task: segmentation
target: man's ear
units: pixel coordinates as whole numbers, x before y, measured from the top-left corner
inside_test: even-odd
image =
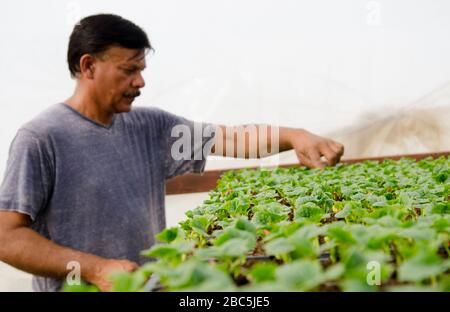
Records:
[[[80,61],[80,70],[81,76],[86,78],[89,79],[93,79],[94,77],[95,65],[95,61],[96,61],[95,57],[89,54],[85,54],[81,56]]]

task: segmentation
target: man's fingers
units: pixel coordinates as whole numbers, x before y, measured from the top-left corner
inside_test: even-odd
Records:
[[[317,148],[312,148],[307,151],[307,155],[312,165],[310,168],[324,168],[327,164],[323,161],[321,160],[321,156],[322,156],[320,152]]]
[[[306,154],[302,153],[298,151],[296,151],[297,157],[301,165],[303,165],[309,168],[314,168],[314,164],[313,163]]]
[[[336,164],[339,160],[339,156],[337,152],[334,151],[328,143],[326,143],[321,146],[320,150],[327,160],[328,165],[332,166]]]
[[[337,143],[333,141],[329,141],[328,144],[331,149],[336,153],[339,154],[340,149]]]
[[[134,262],[126,261],[125,265],[124,263],[124,268],[128,271],[134,271],[138,269],[139,267],[139,265],[138,264]]]
[[[120,265],[123,271],[130,272],[132,272],[138,269],[139,267],[140,266],[136,263],[128,260],[119,260]]]
[[[301,164],[307,167],[312,169],[313,168],[322,168],[326,165],[320,162],[314,161],[307,156],[304,155],[301,160]]]
[[[310,168],[323,168],[328,165],[332,166],[339,162],[341,157],[343,153],[343,145],[339,143],[335,142],[331,140],[324,140],[319,143],[311,146],[305,149],[296,149],[297,158],[298,158],[301,164],[306,166]],[[322,160],[323,155],[326,161]]]
[[[334,141],[330,141],[330,146],[339,156],[339,158],[343,155],[344,151],[344,145],[341,144]]]

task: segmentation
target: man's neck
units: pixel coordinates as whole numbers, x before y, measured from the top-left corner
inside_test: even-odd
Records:
[[[64,102],[84,116],[98,123],[103,125],[108,126],[112,123],[114,113],[106,110],[99,105],[96,101],[83,92],[77,88],[73,95],[68,99]]]

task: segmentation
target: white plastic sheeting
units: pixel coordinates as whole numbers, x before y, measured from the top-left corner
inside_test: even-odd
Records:
[[[135,105],[158,106],[193,119],[228,124],[259,122],[306,128],[312,131],[341,139],[347,146],[346,157],[448,149],[446,121],[442,119],[449,106],[447,89],[450,81],[450,41],[446,39],[450,33],[450,2],[443,0],[396,0],[384,1],[364,0],[322,1],[272,0],[202,0],[128,1],[125,7],[121,1],[53,0],[33,1],[4,1],[0,13],[0,100],[3,112],[0,116],[0,176],[6,163],[8,147],[18,127],[48,106],[69,97],[73,88],[65,60],[68,37],[74,24],[80,17],[101,12],[117,13],[136,22],[148,32],[157,53],[148,56],[148,68],[144,75],[147,85]],[[207,168],[225,167],[251,164],[255,162],[212,160]],[[418,132],[429,133],[433,140],[417,137]],[[427,113],[411,111],[413,107],[426,107]],[[433,109],[438,106],[444,107],[438,113]],[[391,138],[388,143],[382,133]]]

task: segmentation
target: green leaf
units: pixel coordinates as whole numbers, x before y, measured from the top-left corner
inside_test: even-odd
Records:
[[[276,277],[276,271],[277,265],[276,265],[272,263],[259,263],[254,266],[250,269],[249,274],[251,277],[256,283],[260,283],[270,281],[274,281]]]
[[[325,212],[319,206],[314,203],[310,202],[303,204],[296,206],[297,210],[295,214],[295,219],[298,220],[302,218],[309,218],[318,221]]]
[[[343,228],[339,227],[329,227],[327,233],[331,238],[335,240],[339,243],[348,244],[352,244],[356,243],[356,241],[351,232]]]
[[[277,278],[281,284],[283,284],[293,290],[307,291],[311,290],[321,284],[323,280],[323,273],[319,263],[317,261],[303,260],[299,260],[289,264],[284,265],[280,267],[276,270],[276,274]]]
[[[450,202],[445,202],[447,203],[438,203],[434,205],[432,209],[432,213],[439,214],[450,214]]]
[[[265,204],[261,204],[253,208],[254,213],[255,212],[254,216],[252,220],[258,225],[268,225],[278,223],[281,221],[286,220],[290,211],[289,207],[287,207],[281,204],[276,202]]]
[[[134,273],[116,273],[112,275],[112,279],[114,283],[111,290],[114,292],[136,292],[141,289],[148,278],[148,276],[141,271],[138,271]]]
[[[84,282],[81,282],[80,285],[69,285],[66,281],[63,286],[63,292],[100,292],[99,288],[98,288],[94,285],[88,284]]]
[[[352,205],[346,204],[343,209],[337,213],[335,215],[336,218],[345,218],[351,214],[352,207],[350,206]]]
[[[199,249],[196,251],[196,255],[201,258],[205,259],[206,258],[214,258],[235,257],[243,257],[250,251],[254,248],[254,244],[249,244],[249,241],[247,239],[237,238],[233,238],[224,242],[220,245],[207,248]]]
[[[439,257],[436,251],[430,248],[425,247],[419,250],[418,254],[402,263],[399,268],[398,272],[400,281],[410,281],[419,282],[427,278],[433,277],[438,275],[446,271],[450,266],[448,261],[444,262]]]
[[[434,229],[411,227],[412,228],[401,229],[398,231],[400,235],[418,241],[418,240],[431,241],[435,239],[436,237],[436,232]]]
[[[204,216],[194,216],[194,217],[191,221],[191,226],[194,231],[202,235],[203,236],[208,236],[207,231],[210,224],[210,220],[208,217]]]
[[[444,183],[449,179],[450,173],[450,169],[446,169],[448,170],[442,170],[440,171],[432,177],[436,180],[436,181],[440,183]]]
[[[287,239],[283,237],[274,240],[266,244],[266,251],[268,255],[272,255],[277,256],[290,253],[291,252],[295,249],[295,246]]]
[[[341,289],[345,292],[371,292],[376,291],[378,290],[378,286],[374,285],[369,285],[365,279],[366,278],[346,278],[340,283]]]
[[[222,231],[214,242],[214,245],[219,246],[223,244],[232,239],[242,239],[240,240],[246,241],[246,243],[249,249],[253,248],[256,243],[256,233],[254,233],[243,230],[238,229],[234,227],[229,227]]]
[[[238,220],[237,218],[235,225],[236,229],[248,232],[254,234],[256,234],[256,228],[254,224],[249,221],[245,219],[239,218]]]
[[[173,258],[179,256],[184,253],[191,251],[193,248],[193,242],[182,242],[177,244],[157,244],[153,246],[149,249],[141,252],[141,255],[149,257],[154,257],[158,258],[167,259]]]
[[[179,231],[177,227],[171,227],[173,228],[168,228],[164,230],[158,234],[156,236],[157,239],[164,243],[169,243],[176,239],[178,235],[178,231]]]
[[[148,250],[142,252],[141,254],[148,257],[152,257],[163,258],[172,257],[178,255],[179,253],[178,249],[173,246],[159,244],[154,246]]]
[[[173,270],[167,271],[165,275],[160,276],[162,284],[167,286],[171,291],[234,291],[234,286],[232,280],[227,274],[213,266],[204,265],[202,262],[189,261],[180,265]]]

